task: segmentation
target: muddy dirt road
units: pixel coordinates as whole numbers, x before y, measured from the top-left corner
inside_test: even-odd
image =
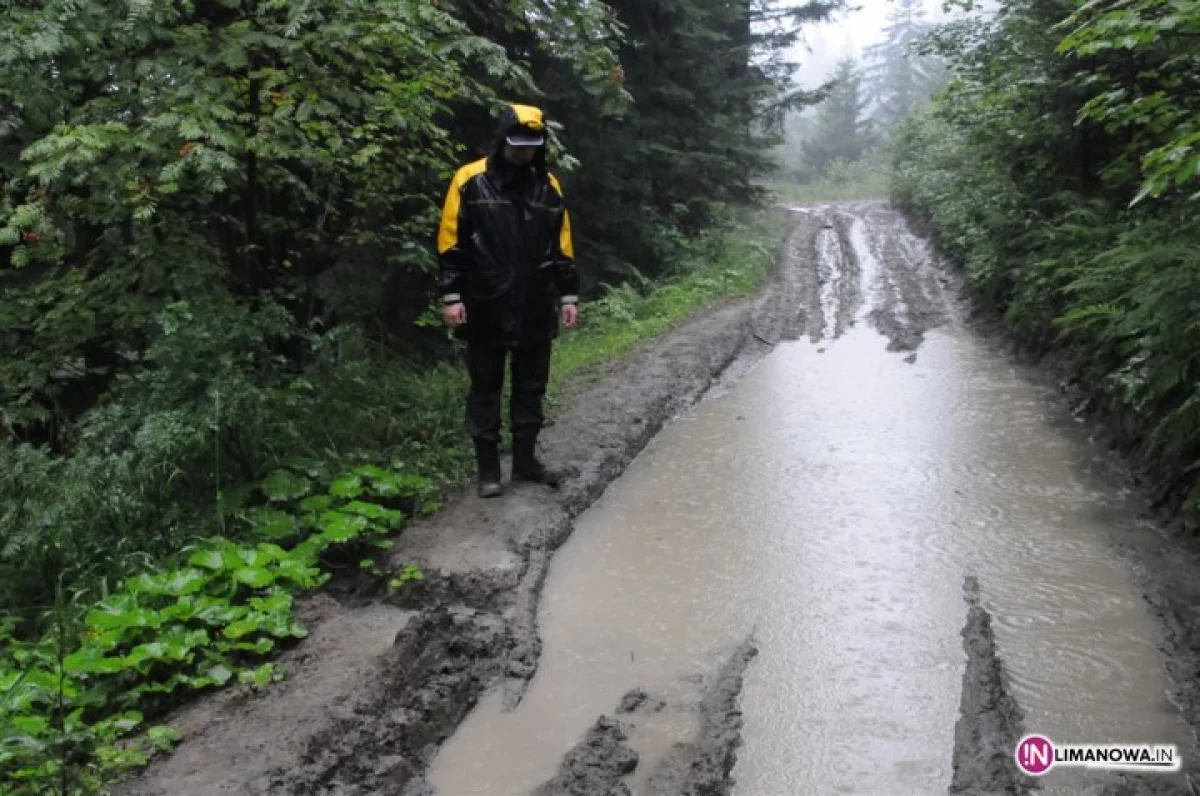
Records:
[[[546,433],[545,453],[577,470],[560,493],[522,486],[497,503],[464,498],[403,535],[395,563],[420,562],[430,577],[400,598],[318,596],[304,606],[313,637],[289,655],[290,681],[260,695],[231,691],[182,713],[177,722],[188,739],[121,794],[374,794],[433,795],[800,794],[1191,793],[1195,699],[1189,583],[1196,563],[1143,519],[1113,460],[1070,417],[1043,376],[1014,363],[971,329],[952,276],[887,205],[869,203],[800,208],[774,283],[761,298],[703,317],[612,370]],[[1012,762],[1014,743],[1026,731],[1067,743],[1175,743],[1183,750],[1183,773],[1140,777],[1059,768],[1037,782],[1020,776]]]

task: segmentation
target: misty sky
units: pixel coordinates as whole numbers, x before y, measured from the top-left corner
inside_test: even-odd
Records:
[[[804,34],[807,46],[791,53],[789,59],[801,64],[802,68],[796,73],[796,79],[804,88],[813,88],[820,84],[833,68],[838,60],[847,55],[859,56],[865,47],[880,40],[888,9],[894,6],[894,0],[851,0],[851,5],[859,10],[843,12],[827,23],[808,26]],[[926,20],[933,22],[944,21],[952,17],[943,13],[941,0],[925,0]]]

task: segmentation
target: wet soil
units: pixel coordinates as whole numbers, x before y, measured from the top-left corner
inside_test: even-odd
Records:
[[[697,704],[682,707],[697,714],[699,730],[693,742],[677,742],[649,774],[647,788],[649,792],[679,794],[683,796],[727,796],[734,786],[728,774],[735,765],[742,724],[738,700],[747,667],[757,652],[753,643],[748,641],[739,646],[703,686],[703,696]],[[651,717],[669,709],[668,701],[650,696],[640,688],[625,695],[615,710],[621,720],[602,715],[565,758],[559,772],[554,778],[533,791],[533,796],[628,796],[632,793],[624,780],[638,768],[639,754],[629,743],[643,717]]]
[[[415,523],[400,536],[392,564],[419,563],[427,577],[395,598],[364,601],[323,593],[304,600],[301,609],[311,637],[283,658],[289,679],[261,692],[233,688],[182,710],[171,722],[185,735],[178,749],[114,792],[121,794],[331,794],[427,796],[435,792],[424,778],[439,749],[487,694],[496,692],[509,711],[520,705],[542,658],[537,609],[552,557],[572,533],[574,523],[665,426],[698,402],[729,391],[783,340],[832,341],[867,321],[888,339],[888,349],[914,363],[928,332],[969,309],[952,271],[926,267],[935,257],[915,235],[863,240],[862,217],[875,216],[887,224],[903,223],[886,205],[815,207],[797,213],[773,278],[755,299],[728,304],[698,318],[611,368],[602,381],[572,396],[567,409],[542,435],[542,455],[573,473],[558,491],[531,485],[513,486],[502,500],[482,501],[465,491],[433,519]],[[744,721],[738,702],[758,645],[750,636],[696,684],[695,696],[682,702],[648,688],[629,692],[594,723],[563,758],[558,772],[535,791],[540,796],[613,796],[630,793],[631,776],[639,773],[642,792],[656,794],[730,794]],[[951,794],[1028,793],[1036,785],[1017,773],[1011,750],[1025,728],[977,581],[967,579],[961,636],[964,661],[960,714],[954,733]],[[1164,533],[1159,541],[1120,549],[1163,627],[1161,641],[1177,707],[1193,728],[1200,726],[1200,691],[1195,684],[1200,645],[1200,556]],[[640,729],[673,712],[689,713],[691,736],[651,763],[637,752]],[[1087,792],[1101,794],[1189,793],[1189,786],[1123,776]],[[1184,749],[1189,771],[1197,755]]]
[[[989,612],[983,607],[978,580],[969,576],[964,587],[968,608],[968,618],[962,634],[966,656],[960,715],[955,731],[954,772],[949,794],[1025,794],[1034,786],[1033,780],[1021,774],[1013,764],[1012,753],[1023,734],[1024,715],[1011,694],[1009,675],[999,654]]]

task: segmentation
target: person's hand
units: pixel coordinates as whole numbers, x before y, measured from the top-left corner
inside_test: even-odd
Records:
[[[561,312],[562,321],[565,327],[570,328],[574,327],[578,319],[578,307],[574,304],[567,304],[562,306]]]
[[[442,311],[444,320],[451,326],[458,329],[466,323],[467,317],[465,304],[461,302],[444,306]]]

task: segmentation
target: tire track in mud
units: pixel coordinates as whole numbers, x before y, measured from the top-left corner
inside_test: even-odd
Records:
[[[927,331],[958,319],[953,296],[959,281],[941,266],[929,245],[911,231],[902,215],[885,204],[868,202],[795,209],[801,219],[785,247],[783,272],[779,274],[775,300],[783,307],[771,317],[782,321],[781,328],[756,330],[759,342],[771,347],[781,340],[809,339],[811,343],[833,342],[862,320],[867,322],[889,340],[889,351],[915,352]]]
[[[872,205],[863,210],[865,235],[871,255],[888,266],[880,270],[877,302],[869,314],[872,324],[889,339],[889,351],[915,352],[923,340],[926,332],[951,321],[950,304],[943,289],[942,278],[949,284],[949,278],[935,270],[931,252],[910,232],[904,219],[898,212],[884,205]]]
[[[856,309],[861,300],[861,270],[853,252],[849,234],[850,215],[835,209],[800,210],[805,221],[799,224],[786,249],[787,270],[782,279],[784,286],[780,316],[785,320],[781,336],[785,340],[799,340],[807,337],[812,344],[835,340],[843,335],[852,324]]]
[[[842,285],[846,280],[844,257],[841,245],[841,240],[833,226],[824,226],[820,234],[816,262],[817,272],[818,298],[813,309],[813,317],[808,329],[812,343],[835,338],[838,332],[841,311]]]
[[[863,308],[870,302],[869,281],[870,275],[864,267],[864,263],[855,254],[855,245],[852,232],[857,220],[852,214],[839,212],[832,219],[832,232],[837,237],[839,254],[843,262],[841,268],[846,277],[838,284],[838,312],[832,340],[841,337],[857,324],[861,317]]]

